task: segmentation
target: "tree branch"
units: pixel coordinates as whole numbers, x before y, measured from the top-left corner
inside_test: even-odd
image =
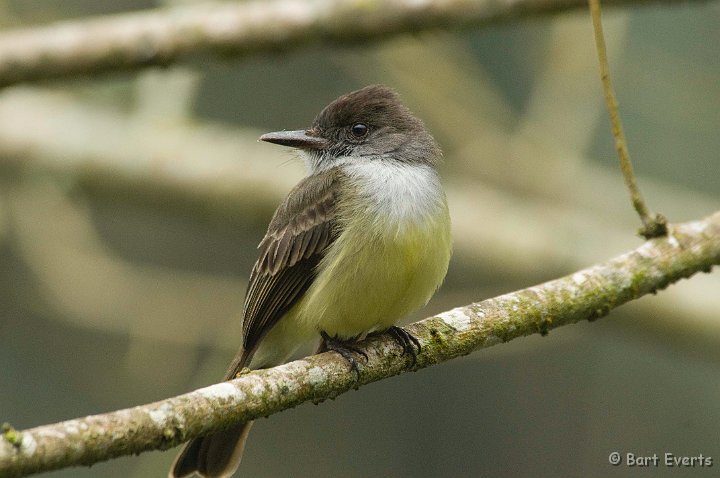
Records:
[[[390,0],[379,2],[356,0],[275,0],[240,3],[212,3],[159,9],[142,13],[120,14],[97,19],[61,22],[50,26],[13,31],[0,35],[0,87],[23,82],[134,69],[155,65],[164,66],[181,60],[192,54],[244,55],[270,51],[287,50],[321,40],[348,43],[375,40],[403,33],[473,26],[585,6],[584,0],[506,0],[499,2],[484,0],[448,0],[438,1]],[[607,4],[635,4],[649,0],[611,0]]]
[[[77,465],[87,465],[119,456],[172,447],[191,438],[227,427],[233,423],[269,415],[308,401],[319,402],[363,385],[408,371],[409,357],[400,355],[398,345],[385,335],[365,340],[361,347],[368,354],[368,363],[361,366],[358,381],[343,359],[330,352],[310,357],[270,369],[246,373],[235,380],[214,385],[186,394],[151,404],[20,431],[6,425],[0,444],[0,476],[14,477]],[[701,271],[707,272],[720,263],[720,211],[705,219],[671,227],[669,236],[651,240],[632,251],[606,262],[547,283],[452,310],[410,325],[407,329],[423,344],[413,371],[467,354],[475,350],[536,333],[546,334],[550,329],[584,320],[594,320],[607,314],[611,309]]]

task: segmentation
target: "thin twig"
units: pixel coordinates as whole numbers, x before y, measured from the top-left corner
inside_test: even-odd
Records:
[[[359,345],[369,358],[361,364],[358,378],[348,369],[346,361],[331,352],[313,356],[274,368],[247,373],[236,379],[155,403],[21,431],[6,425],[0,438],[0,476],[9,478],[78,465],[88,465],[115,457],[157,449],[167,449],[191,438],[226,428],[232,424],[279,412],[307,401],[319,402],[363,385],[412,370],[423,368],[461,356],[480,349],[536,333],[546,334],[551,329],[584,320],[594,320],[626,302],[657,291],[681,279],[720,264],[720,211],[706,219],[674,226],[669,236],[648,241],[636,249],[606,262],[544,284],[451,310],[408,326],[407,330],[423,345],[415,366],[411,368],[411,357],[403,356],[395,340],[386,336],[374,337]]]
[[[647,239],[667,235],[667,220],[662,214],[652,214],[646,204],[638,187],[628,149],[619,114],[617,101],[611,81],[601,18],[600,0],[588,0],[591,12],[601,77],[606,103],[610,118],[615,145],[625,182],[629,190],[633,205],[640,217],[644,226],[638,232]]]

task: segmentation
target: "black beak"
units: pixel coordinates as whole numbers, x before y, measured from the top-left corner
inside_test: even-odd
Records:
[[[266,133],[259,138],[259,140],[305,150],[320,150],[326,148],[329,143],[326,139],[313,134],[313,130],[299,130],[295,131],[285,131]]]

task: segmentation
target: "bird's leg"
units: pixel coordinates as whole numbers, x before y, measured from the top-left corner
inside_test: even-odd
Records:
[[[355,346],[360,336],[353,337],[345,340],[341,339],[336,336],[332,337],[322,330],[320,334],[322,338],[321,342],[317,348],[316,353],[321,353],[327,351],[334,351],[341,355],[349,364],[352,371],[354,371],[358,379],[359,377],[359,370],[357,361],[355,357],[357,355],[362,355],[367,363],[368,358],[367,354],[362,350]]]
[[[415,337],[403,328],[396,326],[392,326],[385,331],[403,348],[402,355],[409,354],[411,357],[411,367],[415,366],[417,359],[417,353],[421,352],[422,348],[420,343],[416,337]],[[415,347],[418,349],[416,353]]]

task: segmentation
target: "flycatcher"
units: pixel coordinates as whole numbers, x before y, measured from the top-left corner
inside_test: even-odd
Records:
[[[320,350],[335,350],[342,354],[357,372],[352,343],[369,332],[389,331],[414,358],[417,340],[394,323],[427,303],[446,275],[451,252],[450,221],[446,200],[436,168],[443,153],[422,122],[401,103],[395,91],[375,84],[340,97],[322,110],[308,130],[267,133],[260,140],[298,149],[307,166],[307,175],[290,193],[276,211],[258,248],[260,253],[251,273],[243,311],[242,345],[223,379],[232,379],[246,366],[254,370],[282,364],[301,344],[321,335]],[[252,421],[188,442],[171,467],[170,478],[184,477],[193,473],[214,478],[231,476],[238,467]]]

